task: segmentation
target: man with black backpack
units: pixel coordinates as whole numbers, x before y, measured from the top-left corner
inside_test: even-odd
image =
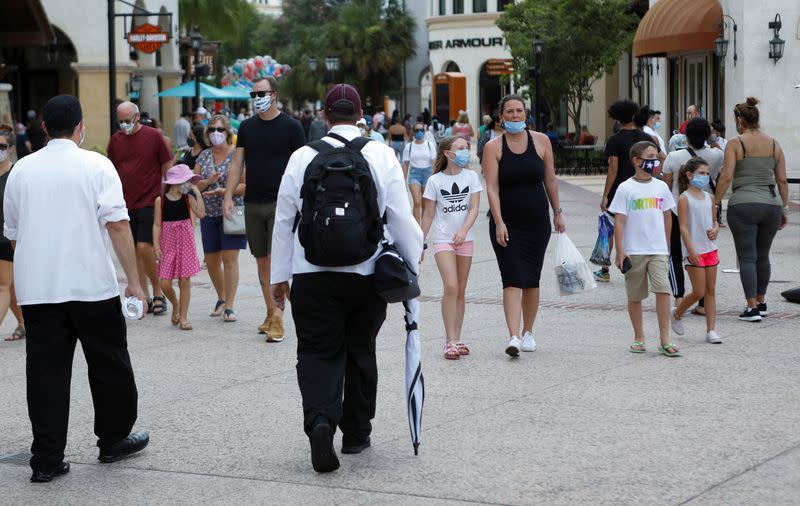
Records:
[[[377,293],[374,280],[375,263],[383,237],[392,243],[409,263],[416,265],[423,249],[422,233],[411,213],[401,168],[392,148],[361,136],[355,122],[362,116],[360,95],[351,85],[337,84],[326,95],[324,115],[331,128],[327,136],[296,151],[289,161],[279,189],[272,247],[271,292],[277,306],[282,309],[290,297],[289,278],[293,280],[291,291],[292,312],[298,340],[297,375],[303,401],[304,429],[310,440],[313,469],[319,472],[331,472],[340,466],[333,444],[333,437],[337,426],[343,431],[342,453],[358,453],[370,446],[371,420],[374,416],[377,388],[375,341],[386,315],[386,303]]]

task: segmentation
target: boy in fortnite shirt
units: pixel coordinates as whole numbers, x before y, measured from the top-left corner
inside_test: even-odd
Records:
[[[664,182],[652,177],[652,173],[659,167],[657,146],[652,142],[642,141],[633,145],[629,155],[636,171],[634,176],[620,184],[608,210],[616,214],[614,235],[617,246],[616,264],[625,275],[629,314],[634,332],[634,339],[629,351],[636,353],[645,353],[645,336],[643,328],[642,301],[648,297],[648,292],[655,292],[660,334],[659,352],[670,357],[680,356],[679,350],[669,339],[670,298],[672,292],[669,280],[669,243],[672,220],[671,210],[676,206],[671,190]]]

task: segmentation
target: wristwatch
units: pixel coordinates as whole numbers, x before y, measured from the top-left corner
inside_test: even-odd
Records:
[[[553,211],[554,215],[557,215],[562,213],[563,211],[564,210],[560,207],[556,208],[553,208]]]

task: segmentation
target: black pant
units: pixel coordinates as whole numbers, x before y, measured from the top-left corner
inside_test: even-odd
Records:
[[[683,298],[685,294],[685,280],[683,262],[682,245],[680,231],[680,226],[677,215],[673,213],[672,216],[671,235],[670,242],[672,268],[669,273],[674,298]]]
[[[308,435],[321,416],[334,427],[340,426],[346,440],[355,442],[368,437],[371,431],[371,419],[374,419],[378,377],[375,350],[376,337],[386,317],[386,302],[376,294],[373,277],[347,273],[322,272],[296,275],[292,284],[291,305],[298,341],[297,375],[303,401],[304,429]]]
[[[29,305],[22,306],[27,333],[26,350],[27,401],[33,433],[31,468],[51,470],[63,460],[67,436],[72,365],[76,342],[80,339],[88,367],[88,374],[95,412],[94,430],[101,448],[111,445],[128,436],[137,417],[137,391],[127,347],[125,320],[121,311],[121,300],[117,297],[103,301]]]

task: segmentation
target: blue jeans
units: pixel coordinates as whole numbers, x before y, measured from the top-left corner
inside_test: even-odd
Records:
[[[424,190],[428,179],[431,175],[432,169],[431,167],[419,168],[411,167],[409,171],[408,184],[410,185],[414,184],[422,186]]]

